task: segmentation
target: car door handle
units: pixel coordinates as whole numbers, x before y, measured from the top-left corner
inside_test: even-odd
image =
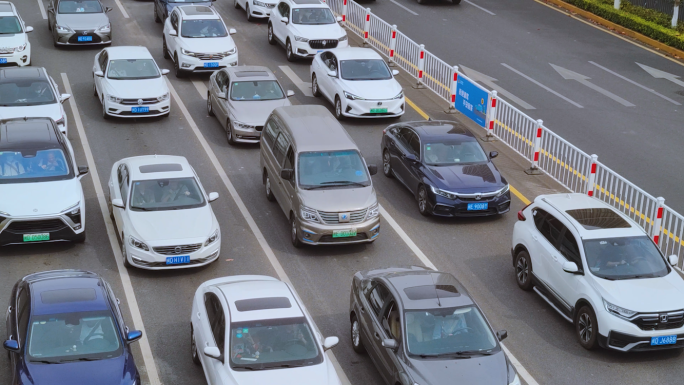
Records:
[[[538,237],[536,235],[532,235],[532,238],[536,241],[538,241]]]
[[[380,340],[380,335],[376,332],[375,331],[374,336],[376,340]]]
[[[554,261],[558,261],[558,257],[554,254],[552,254],[552,258]]]
[[[364,307],[360,307],[360,312],[365,314],[365,308]]]
[[[200,319],[201,319],[201,313],[199,312],[195,313],[197,314],[197,318]]]

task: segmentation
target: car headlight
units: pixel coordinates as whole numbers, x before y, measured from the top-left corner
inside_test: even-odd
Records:
[[[603,302],[606,310],[610,313],[621,318],[623,318],[627,319],[637,314],[637,312],[635,311],[629,310],[613,304],[603,299]]]
[[[521,382],[517,373],[516,372],[513,379],[510,383],[509,381],[509,385],[521,385]]]
[[[346,41],[348,40],[348,36],[346,34],[340,38],[339,39],[340,42]]]
[[[206,241],[204,245],[205,247],[211,244],[217,240],[219,236],[219,229],[217,229]]]
[[[369,208],[367,217],[370,219],[370,218],[374,218],[379,216],[379,207],[378,203],[376,203]]]
[[[499,190],[496,196],[497,197],[501,196],[510,190],[510,185],[506,184],[508,185],[504,186],[501,190]]]
[[[237,47],[235,47],[230,50],[222,53],[225,56],[229,56],[237,53]]]
[[[132,236],[129,236],[129,244],[132,246],[145,251],[149,251],[149,247],[144,243],[141,241],[137,239]]]
[[[169,98],[169,94],[168,92],[164,94],[158,97],[157,96],[157,100],[161,102],[162,101],[168,100]]]
[[[431,191],[435,194],[438,195],[442,196],[449,199],[456,199],[457,197],[457,195],[451,193],[440,189],[433,186],[430,186]]]
[[[115,103],[120,103],[122,102],[122,98],[117,97],[113,95],[109,95],[108,93],[107,98],[108,100]]]
[[[24,44],[15,48],[15,52],[21,52],[25,50],[27,46],[27,43],[24,43]]]
[[[74,33],[74,32],[71,28],[67,26],[55,25],[55,27],[57,30],[57,32],[68,33]]]
[[[63,210],[62,209],[62,213],[67,213],[71,215],[76,215],[80,213],[80,201],[76,203]]]
[[[294,37],[296,41],[303,42],[308,42],[309,40],[308,38],[297,36],[295,35]]]
[[[352,100],[365,100],[364,98],[360,97],[345,91],[343,91],[344,94],[347,99]]]
[[[249,125],[235,120],[231,120],[231,122],[233,126],[233,128],[237,129],[246,130],[253,130],[257,127],[254,125]]]
[[[97,32],[110,32],[111,30],[111,24],[109,23],[106,24],[100,27],[95,31]]]
[[[253,4],[257,6],[266,7],[267,7],[267,4],[263,2],[259,1],[253,0]]]
[[[316,211],[310,208],[303,206],[300,208],[300,212],[302,220],[312,222],[319,222],[318,217]]]
[[[403,89],[401,92],[394,97],[392,98],[395,99],[400,99],[404,97]]]
[[[183,48],[181,48],[181,54],[188,56],[195,57],[196,55],[196,53],[191,51],[186,50]]]

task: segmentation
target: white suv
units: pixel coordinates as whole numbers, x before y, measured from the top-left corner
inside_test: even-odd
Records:
[[[684,279],[669,265],[677,265],[678,257],[674,255],[666,259],[655,244],[639,225],[612,207],[595,198],[580,194],[539,195],[533,202],[518,213],[518,221],[514,226],[512,253],[517,282],[523,290],[533,290],[568,321],[574,323],[578,341],[587,350],[599,346],[620,351],[647,351],[684,347]]]
[[[3,20],[0,24],[0,66],[13,64],[21,67],[30,65],[31,61],[31,46],[27,34],[33,31],[33,27],[26,26],[17,11],[13,3],[6,1],[0,1],[0,20]]]
[[[166,19],[163,32],[163,50],[164,58],[174,60],[175,77],[181,77],[190,72],[212,72],[225,67],[238,65],[238,51],[233,39],[229,36],[236,33],[235,29],[228,30],[220,15],[213,7],[193,5],[175,7],[170,16]]]
[[[270,14],[268,25],[268,40],[271,45],[279,43],[285,47],[288,61],[294,61],[298,58],[311,58],[325,49],[330,49],[340,47],[348,47],[348,37],[345,30],[337,23],[343,19],[334,16],[327,4],[322,3],[318,0],[282,0]]]

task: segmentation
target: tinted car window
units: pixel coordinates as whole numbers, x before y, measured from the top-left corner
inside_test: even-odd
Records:
[[[416,157],[420,158],[420,141],[417,135],[413,134],[410,140],[409,145],[411,149],[411,150],[416,156]]]
[[[102,13],[103,11],[99,1],[95,0],[63,0],[59,3],[58,12],[60,14],[75,14]]]
[[[279,134],[280,130],[274,121],[272,119],[266,122],[264,131],[265,135],[264,136],[264,140],[270,149],[272,148],[278,134]]]
[[[288,140],[285,135],[281,133],[276,140],[275,146],[273,150],[274,155],[278,164],[282,165],[286,154],[286,151],[290,144]]]
[[[17,312],[18,330],[18,334],[17,339],[20,343],[23,342],[26,337],[30,313],[30,297],[28,292],[25,288],[21,289],[18,297]]]
[[[56,99],[52,87],[47,79],[5,79],[0,84],[0,107],[29,106],[52,104],[56,103]]]
[[[580,271],[582,270],[582,266],[581,261],[579,250],[577,242],[572,234],[568,228],[560,239],[560,245],[559,250],[564,257],[569,261],[576,263]]]
[[[595,276],[611,280],[630,279],[662,277],[670,273],[670,269],[662,255],[651,239],[645,236],[583,240],[586,259],[589,270]]]
[[[376,315],[379,314],[385,302],[389,295],[389,292],[383,285],[379,284],[372,289],[368,299]]]
[[[132,183],[131,203],[131,210],[136,211],[156,211],[173,210],[195,208],[204,206],[205,202],[203,194],[195,178],[192,177],[182,178],[135,181]]]
[[[342,187],[360,187],[371,186],[370,178],[362,158],[357,151],[348,151],[320,152],[307,152],[299,155],[298,172],[298,178],[300,186],[305,189],[339,188]]]
[[[22,32],[21,25],[17,17],[13,16],[4,16],[0,18],[0,34],[17,34]]]
[[[222,22],[216,19],[209,19],[207,20],[182,20],[181,36],[188,38],[201,38],[222,37],[229,36]]]
[[[0,152],[0,184],[7,183],[24,183],[63,180],[71,179],[73,176],[73,171],[62,149],[57,149],[41,150],[37,151],[29,150],[8,151]]]

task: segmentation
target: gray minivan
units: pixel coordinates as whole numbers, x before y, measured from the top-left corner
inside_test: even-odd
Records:
[[[292,243],[296,248],[306,244],[318,245],[323,244],[371,243],[378,238],[380,226],[378,201],[370,177],[378,171],[376,165],[367,165],[358,148],[346,131],[325,107],[314,105],[277,107],[266,121],[261,137],[260,162],[268,201],[279,201],[281,208],[290,221]]]

